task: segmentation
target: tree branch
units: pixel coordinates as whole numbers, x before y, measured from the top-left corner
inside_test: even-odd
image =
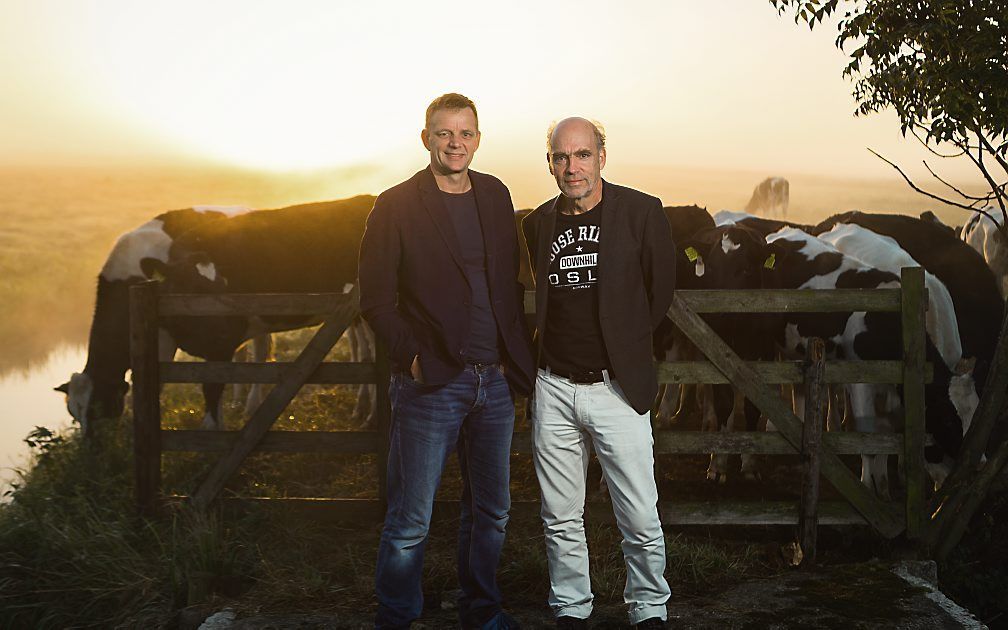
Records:
[[[943,198],[923,190],[916,185],[904,172],[901,168],[889,160],[885,158],[870,148],[866,147],[868,151],[891,166],[898,171],[911,188],[919,193],[948,205],[954,206],[971,212],[978,211],[975,208]]]
[[[985,136],[980,131],[979,125],[975,132],[977,134],[979,142],[990,152],[1001,167],[1008,175],[1008,163],[992,146]]]
[[[976,201],[989,201],[992,195],[988,195],[984,197],[971,196],[963,192],[936,174],[927,163],[925,159],[921,161],[935,179],[944,184],[964,198]],[[957,156],[941,156],[944,157],[959,157]]]
[[[939,157],[946,158],[952,158],[961,157],[968,149],[968,143],[966,149],[956,143],[956,147],[961,151],[956,154],[943,154],[932,148],[925,140],[920,138],[915,128],[910,126],[910,130],[915,139],[926,149],[933,154]],[[922,124],[921,128],[925,128]]]
[[[983,149],[982,146],[978,148],[978,157],[974,157],[972,153],[967,152],[967,155],[973,162],[981,172],[991,187],[994,193],[998,193],[998,185],[989,173],[982,160],[983,156]],[[1008,229],[1008,213],[1006,213],[1006,208],[1002,194],[996,194],[996,199],[1001,210],[1002,222],[995,221],[1001,231]],[[1008,237],[1008,231],[1004,234]]]

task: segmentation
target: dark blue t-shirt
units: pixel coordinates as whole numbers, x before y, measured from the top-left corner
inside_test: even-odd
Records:
[[[499,361],[497,324],[491,306],[486,272],[485,245],[474,192],[471,190],[465,193],[457,194],[442,192],[446,206],[452,219],[454,228],[459,241],[467,279],[471,290],[469,303],[470,323],[470,333],[467,347],[463,351],[463,359],[475,363],[491,363]]]

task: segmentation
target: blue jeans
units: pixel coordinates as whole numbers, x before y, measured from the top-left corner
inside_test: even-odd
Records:
[[[479,628],[501,613],[501,596],[495,579],[504,538],[510,504],[509,479],[510,450],[514,423],[514,405],[508,384],[497,366],[468,366],[449,384],[433,387],[418,384],[406,374],[394,375],[389,389],[392,412],[387,490],[388,506],[379,547],[376,575],[377,612],[375,628],[406,628],[422,612],[423,600],[421,583],[424,548],[429,529],[435,493],[450,450],[457,449],[463,481],[458,549],[458,577],[462,594],[459,603],[460,624],[465,628]]]

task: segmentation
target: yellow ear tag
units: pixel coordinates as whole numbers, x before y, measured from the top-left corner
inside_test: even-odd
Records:
[[[695,262],[699,255],[696,249],[692,247],[688,247],[685,251],[685,253],[690,262]]]
[[[163,282],[166,280],[166,276],[163,275],[160,271],[156,270],[155,270],[152,275],[152,279],[158,282]]]
[[[775,261],[775,254],[771,253],[765,261],[763,266],[768,269],[774,269]]]

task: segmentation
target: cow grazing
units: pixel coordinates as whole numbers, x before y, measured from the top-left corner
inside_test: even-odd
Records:
[[[146,276],[161,278],[164,291],[175,293],[301,293],[342,292],[356,282],[358,254],[367,216],[373,206],[374,196],[359,196],[350,199],[253,212],[188,231],[172,243],[168,263],[158,258],[145,258],[140,263]],[[321,321],[321,316],[244,316],[210,317],[177,316],[165,318],[164,325],[180,348],[193,355],[212,361],[227,361],[242,343],[259,335],[311,326]],[[220,401],[223,384],[204,384],[203,389],[207,404],[204,426],[219,428],[221,424]]]
[[[786,217],[789,204],[789,181],[782,177],[768,177],[756,186],[749,201],[744,208],[746,212],[752,214],[761,214],[768,218],[777,218],[782,219]]]
[[[141,260],[146,258],[166,262],[172,242],[186,231],[217,222],[249,210],[243,207],[196,206],[192,208],[166,212],[118,238],[98,275],[94,315],[89,337],[87,362],[82,372],[73,374],[68,382],[54,388],[66,395],[68,411],[79,424],[84,435],[89,435],[95,420],[120,416],[124,407],[124,399],[129,387],[124,378],[130,364],[129,347],[129,287],[147,279],[141,269]],[[159,358],[163,361],[171,360],[177,347],[163,328],[159,336]]]
[[[937,351],[949,375],[941,370],[940,382],[949,379],[948,399],[955,408],[963,436],[968,430],[979,401],[971,371],[976,359],[963,357],[960,335],[951,295],[943,283],[929,272],[925,272],[925,284],[928,291],[928,305],[926,313],[926,326],[927,334]],[[829,231],[820,234],[819,238],[835,247],[843,253],[875,268],[898,274],[902,267],[920,266],[893,239],[875,233],[855,224],[838,224]],[[936,463],[929,462],[932,477],[939,486],[947,475],[950,462],[940,461]],[[929,447],[934,453],[928,460],[937,460],[942,453],[935,447]]]
[[[766,238],[775,256],[773,287],[802,289],[865,288],[899,288],[899,278],[896,274],[865,264],[843,253],[824,241],[792,228],[785,228]],[[802,352],[809,337],[820,337],[825,339],[828,355],[859,360],[891,360],[901,357],[900,326],[898,315],[892,313],[845,312],[825,314],[786,314],[785,349]],[[951,375],[934,344],[927,339],[927,357],[934,365],[934,380],[925,387],[926,428],[935,438],[937,448],[925,453],[929,461],[940,464],[943,455],[956,456],[962,441],[962,424],[949,397]],[[889,412],[894,410],[899,398],[896,386],[856,383],[847,385],[855,426],[859,431],[892,431],[891,420],[876,413],[876,398],[884,399]],[[862,456],[862,482],[884,497],[888,497],[888,476],[885,456]],[[929,467],[930,474],[940,474],[936,468]]]
[[[995,276],[1000,296],[1004,300],[1008,295],[1008,236],[1002,231],[1003,217],[1000,209],[986,208],[984,212],[976,211],[964,226],[961,235],[961,239],[975,250],[981,254]]]
[[[1004,308],[994,275],[981,255],[943,228],[932,223],[905,215],[847,212],[828,218],[813,229],[812,234],[819,234],[830,230],[839,222],[859,225],[875,233],[893,238],[904,251],[946,286],[952,299],[961,339],[963,356],[976,358],[973,374],[978,393],[982,393],[999,334]]]

